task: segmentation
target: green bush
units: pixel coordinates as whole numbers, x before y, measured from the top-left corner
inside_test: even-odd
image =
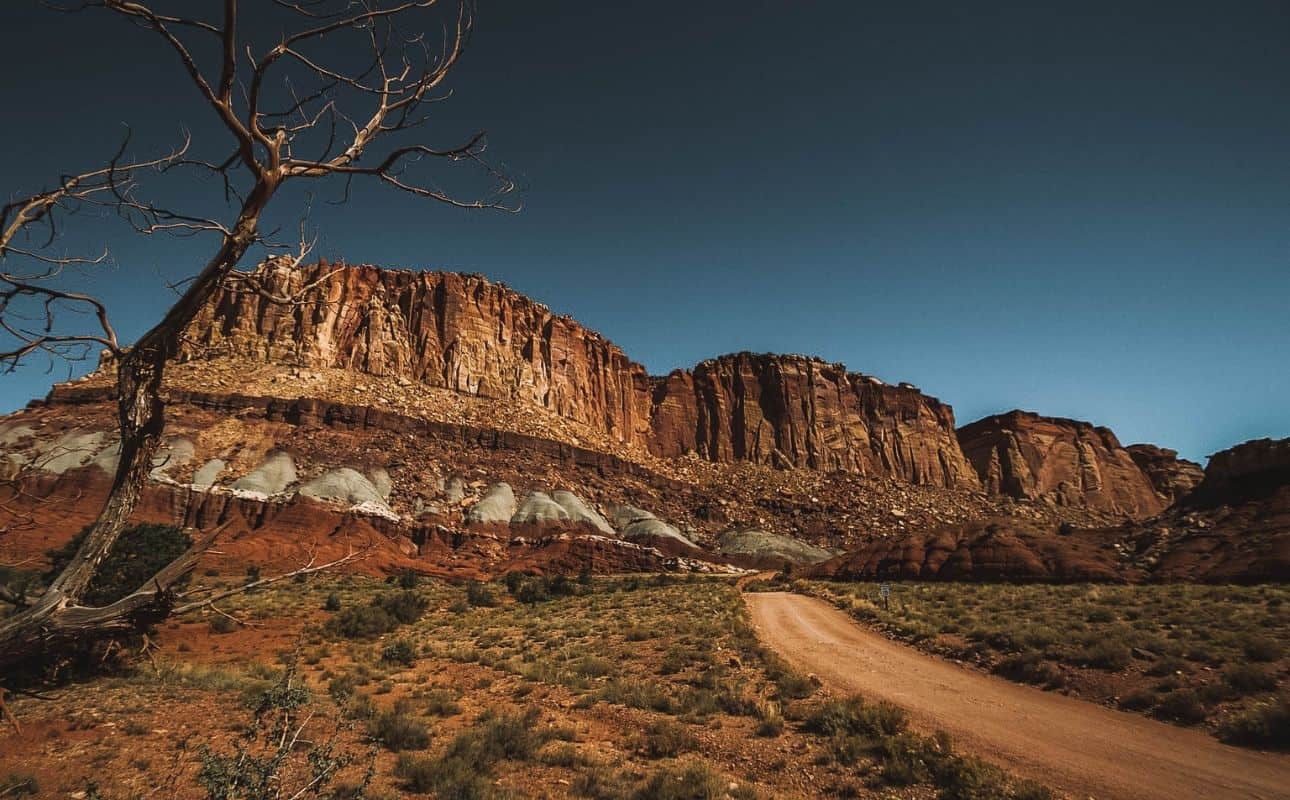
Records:
[[[407,666],[412,665],[416,660],[416,650],[414,645],[406,639],[397,639],[386,644],[381,653],[381,661]]]
[[[907,726],[907,716],[902,709],[885,702],[868,706],[860,696],[853,696],[848,698],[826,701],[816,708],[805,720],[805,727],[808,731],[825,736],[846,735],[857,735],[875,738],[893,736],[904,731]]]
[[[634,800],[717,800],[726,796],[726,782],[720,775],[705,764],[693,763],[661,770],[653,774],[645,784],[633,796]]]
[[[1130,664],[1132,657],[1130,648],[1121,642],[1111,639],[1100,639],[1087,647],[1078,657],[1080,663],[1110,671],[1119,671],[1124,669]]]
[[[492,607],[497,605],[497,601],[492,592],[486,584],[476,581],[469,581],[466,586],[466,598],[467,602],[470,606],[483,607]]]
[[[402,591],[384,595],[373,599],[372,604],[382,609],[400,624],[409,624],[418,620],[427,608],[429,602],[412,591]]]
[[[433,689],[426,693],[425,697],[426,703],[426,712],[434,716],[448,717],[458,715],[461,711],[457,693],[449,689]]]
[[[1220,725],[1219,734],[1222,739],[1230,743],[1277,748],[1283,750],[1290,749],[1290,694],[1284,694],[1278,698],[1270,702],[1256,704],[1238,713],[1226,720]]]
[[[1260,667],[1248,664],[1232,666],[1224,672],[1224,681],[1235,690],[1244,694],[1276,690],[1278,683],[1277,676]]]
[[[341,610],[342,605],[339,596],[334,592],[328,594],[324,603],[323,608],[325,611],[334,612]]]
[[[941,790],[938,796],[941,800],[1008,800],[1011,796],[1008,790],[1006,777],[1002,770],[977,758],[968,756],[947,758],[939,767],[935,776],[937,785]]]
[[[1057,667],[1044,659],[1041,653],[1031,650],[1007,657],[993,668],[996,673],[1011,680],[1052,688],[1059,688],[1065,685],[1065,678]]]
[[[671,720],[664,719],[650,723],[637,739],[635,749],[651,759],[674,757],[680,754],[694,749],[698,745],[697,740],[686,726]]]
[[[1207,715],[1207,711],[1204,704],[1198,694],[1191,690],[1179,690],[1168,693],[1160,699],[1155,708],[1154,714],[1159,717],[1188,724],[1203,722]]]
[[[1252,661],[1263,662],[1275,661],[1282,656],[1282,645],[1274,639],[1248,634],[1239,639],[1238,644],[1245,656]]]
[[[329,621],[327,628],[332,632],[342,637],[356,639],[371,639],[387,633],[397,627],[397,621],[384,610],[375,606],[352,606],[344,609]]]
[[[188,550],[192,543],[191,538],[174,526],[155,524],[141,524],[125,528],[91,580],[82,600],[88,606],[106,606],[137,590],[160,570]],[[61,548],[45,553],[50,560],[50,568],[44,578],[48,582],[56,578],[73,559],[92,527],[88,525]]]
[[[379,742],[389,750],[395,752],[424,749],[430,744],[430,734],[425,725],[407,715],[406,711],[400,708],[380,713],[369,723],[369,733],[373,739]]]

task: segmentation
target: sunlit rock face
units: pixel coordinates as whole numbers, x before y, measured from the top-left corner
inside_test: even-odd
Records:
[[[960,444],[988,492],[1029,500],[1038,500],[1061,506],[1084,506],[1138,518],[1153,515],[1167,506],[1150,481],[1111,430],[1078,420],[1044,417],[1028,412],[1014,411],[973,422],[957,431]]]
[[[531,403],[658,457],[694,455],[713,461],[749,461],[777,466],[886,475],[911,483],[975,489],[979,481],[958,447],[951,408],[905,384],[896,387],[813,358],[742,353],[710,360],[656,379],[604,337],[504,286],[476,275],[385,270],[369,266],[317,264],[293,268],[272,261],[255,272],[256,292],[235,280],[216,295],[192,323],[181,361],[230,355],[298,367],[349,369],[374,376],[440,387],[479,397]],[[291,304],[276,302],[265,295],[296,300]]]

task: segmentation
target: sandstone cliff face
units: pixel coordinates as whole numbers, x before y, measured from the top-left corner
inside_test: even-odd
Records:
[[[503,400],[524,399],[661,457],[677,457],[692,453],[712,461],[750,461],[778,466],[890,476],[916,484],[977,489],[979,480],[958,447],[951,408],[909,386],[893,387],[810,357],[739,354],[716,359],[655,379],[605,338],[505,287],[478,276],[320,264],[291,269],[268,264],[255,275],[269,294],[299,299],[293,306],[275,303],[235,282],[223,290],[192,324],[182,361],[223,354],[297,366],[343,368]]]
[[[975,488],[978,482],[953,436],[954,418],[950,407],[909,387],[891,387],[868,377],[847,372],[844,366],[799,356],[740,353],[703,362],[691,371],[678,371],[656,383],[651,446],[658,455],[677,456],[692,452],[716,461],[746,460],[780,466],[894,476],[916,484]]]
[[[959,443],[988,492],[1067,506],[1083,506],[1140,518],[1159,513],[1166,505],[1145,475],[1109,429],[1074,420],[1044,417],[1028,412],[1014,411],[974,422],[958,430]]]
[[[1134,461],[1147,477],[1166,506],[1171,505],[1187,496],[1204,478],[1204,469],[1197,463],[1179,458],[1176,451],[1149,444],[1133,444],[1125,448]]]
[[[505,287],[474,275],[384,270],[373,267],[318,264],[292,270],[266,264],[257,275],[272,295],[299,298],[297,305],[282,305],[232,284],[216,296],[191,325],[183,360],[221,352],[292,365],[346,368],[382,377],[401,378],[488,398],[525,400],[539,404],[553,413],[603,429],[625,442],[641,438],[649,428],[648,381],[644,369],[603,337]]]
[[[1290,488],[1290,438],[1275,440],[1265,438],[1246,442],[1212,455],[1204,472],[1204,479],[1183,505],[1205,507],[1237,504],[1252,499],[1260,499]]]

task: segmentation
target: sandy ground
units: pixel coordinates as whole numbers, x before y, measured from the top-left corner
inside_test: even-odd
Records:
[[[1250,751],[1225,745],[1207,735],[977,673],[921,653],[864,628],[822,600],[789,593],[747,593],[754,624],[763,640],[800,670],[813,673],[831,690],[890,701],[906,709],[917,727],[949,731],[962,750],[972,752],[1078,798],[1150,800],[1182,800],[1186,798],[1290,798],[1290,756]]]

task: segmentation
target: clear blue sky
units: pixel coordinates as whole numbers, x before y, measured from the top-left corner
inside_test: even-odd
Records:
[[[1290,3],[1038,3],[864,2],[533,3],[481,1],[479,28],[431,134],[439,144],[475,126],[489,130],[492,153],[522,182],[525,210],[518,215],[456,212],[369,187],[346,206],[316,208],[323,256],[390,266],[476,271],[505,282],[601,331],[656,374],[736,349],[812,353],[891,381],[908,380],[953,405],[960,423],[1016,407],[1108,425],[1126,442],[1151,440],[1196,459],[1245,439],[1290,433]],[[123,121],[133,125],[140,153],[175,140],[181,125],[208,136],[211,120],[157,42],[108,15],[61,16],[22,2],[7,10],[0,31],[0,174],[5,194],[37,188],[60,171],[90,166],[111,152]],[[167,298],[161,279],[187,275],[209,250],[198,243],[118,238],[111,242],[119,267],[96,279],[125,335],[135,335],[159,316]],[[10,410],[45,392],[54,378],[38,367],[0,378],[0,410]]]

